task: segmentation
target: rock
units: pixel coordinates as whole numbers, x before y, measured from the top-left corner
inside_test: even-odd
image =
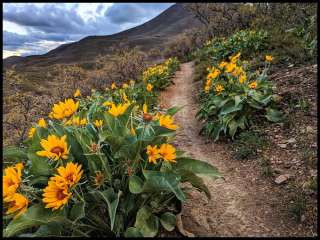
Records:
[[[287,140],[287,143],[295,143],[296,141],[296,139],[295,138],[291,138]]]
[[[285,169],[286,168],[290,168],[291,167],[291,163],[288,162],[284,164]]]
[[[281,148],[286,148],[287,146],[287,144],[279,144],[277,145]]]
[[[277,184],[281,184],[286,182],[290,177],[290,175],[288,174],[284,174],[279,176],[275,179],[275,183]]]
[[[273,171],[277,174],[279,174],[283,171],[281,169],[277,168],[276,167]]]
[[[317,148],[317,143],[314,143],[310,146],[313,148]]]
[[[306,133],[313,133],[314,131],[312,127],[311,126],[307,126],[306,129]]]

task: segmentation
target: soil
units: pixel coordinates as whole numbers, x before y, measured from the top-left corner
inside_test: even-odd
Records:
[[[205,195],[195,190],[191,192],[188,200],[184,203],[182,213],[182,220],[184,228],[197,236],[217,236],[221,237],[230,236],[316,236],[317,232],[314,225],[307,227],[303,224],[295,221],[290,217],[287,207],[287,200],[284,194],[283,187],[277,186],[274,182],[267,179],[261,175],[257,164],[249,161],[239,161],[234,159],[227,145],[222,142],[213,143],[206,140],[204,136],[199,136],[199,132],[201,128],[201,124],[195,117],[198,107],[197,99],[199,84],[194,82],[194,62],[181,64],[181,69],[177,73],[173,83],[166,91],[161,94],[161,104],[165,109],[174,106],[185,106],[175,116],[175,121],[180,127],[177,131],[177,136],[174,144],[180,149],[186,151],[186,154],[200,160],[206,161],[217,167],[224,178],[215,180],[207,177],[205,181],[210,191],[212,198],[208,200]]]

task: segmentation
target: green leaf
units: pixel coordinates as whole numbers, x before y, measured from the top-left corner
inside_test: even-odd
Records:
[[[140,208],[138,212],[137,211],[136,221],[134,226],[142,233],[144,237],[154,237],[157,235],[159,226],[159,221],[157,217],[152,214],[152,210],[150,207],[146,206],[145,206],[141,208]]]
[[[185,201],[185,196],[182,190],[180,189],[179,184],[180,176],[177,175],[169,172],[163,172],[144,170],[143,173],[146,179],[145,183],[143,187],[143,192],[153,192],[166,191],[173,192],[180,201]]]
[[[222,177],[218,171],[218,169],[210,164],[206,162],[190,158],[186,157],[176,158],[177,163],[173,164],[173,170],[179,171],[181,169],[187,170],[194,173],[195,174],[201,176],[220,177]]]
[[[175,107],[171,107],[171,108],[167,110],[167,114],[172,116],[182,109],[184,106],[180,107],[179,107],[173,106]]]
[[[138,194],[142,192],[143,190],[143,181],[137,176],[131,176],[129,179],[129,188],[130,192],[134,194]]]
[[[80,219],[85,217],[85,202],[81,202],[79,203],[75,203],[71,209],[70,214],[70,219],[75,222],[76,221]]]
[[[143,234],[135,227],[129,227],[124,234],[125,237],[143,237]]]
[[[114,192],[113,188],[109,188],[103,192],[97,191],[102,197],[106,202],[108,206],[108,210],[110,221],[111,230],[113,230],[116,214],[117,208],[119,203],[119,199],[122,192],[120,190],[117,195]]]
[[[3,233],[5,238],[6,237],[11,237],[16,235],[20,232],[24,230],[42,225],[48,224],[54,222],[62,223],[66,220],[64,216],[63,217],[64,212],[62,211],[53,211],[49,209],[43,208],[45,207],[41,204],[37,204],[28,208],[26,212],[17,218],[12,220],[5,229]]]
[[[38,156],[34,153],[29,152],[27,155],[30,161],[31,161],[31,165],[30,174],[31,174],[38,177],[39,176],[48,176],[52,175],[52,169],[54,169],[50,166],[47,158]]]
[[[167,213],[162,214],[160,218],[160,221],[163,227],[168,231],[173,231],[176,225],[176,216],[173,214],[169,212],[165,212]]]
[[[181,174],[182,180],[181,178],[181,182],[188,182],[193,185],[192,186],[196,188],[200,191],[204,192],[208,198],[209,199],[211,199],[211,195],[210,192],[207,187],[204,183],[202,178],[199,177],[192,172],[188,170],[181,169],[177,171]]]
[[[233,120],[230,121],[228,125],[229,129],[229,134],[232,138],[233,139],[238,127],[237,121],[233,119]]]
[[[27,159],[27,155],[26,150],[23,149],[18,147],[11,146],[9,147],[5,147],[3,151],[3,156],[6,160],[7,159],[18,161],[20,162],[23,159]]]
[[[241,110],[242,110],[243,106],[244,105],[240,104],[236,106],[234,106],[234,105],[226,107],[227,108],[224,108],[220,111],[219,116],[225,115],[229,113],[235,112]]]
[[[281,112],[275,109],[269,108],[267,108],[266,111],[266,113],[265,117],[270,121],[274,122],[278,122],[283,120],[283,116]]]

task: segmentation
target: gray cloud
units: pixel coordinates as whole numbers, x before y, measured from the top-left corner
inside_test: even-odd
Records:
[[[26,4],[22,6],[18,6],[18,4],[11,3],[4,5],[3,12],[3,19],[21,26],[27,31],[26,35],[3,31],[4,50],[17,50],[20,48],[30,48],[32,54],[42,52],[42,50],[35,50],[38,43],[45,40],[56,42],[77,41],[84,37],[92,35],[109,35],[120,31],[129,26],[130,27],[140,24],[154,17],[164,10],[169,7],[173,3],[118,3],[114,4],[110,7],[101,15],[104,7],[101,3],[96,10],[97,14],[95,16],[85,20],[81,17],[78,11],[78,4],[68,9],[65,4],[59,3],[52,3],[41,6],[34,4]],[[41,48],[41,44],[37,47]]]
[[[105,16],[113,23],[121,24],[126,23],[137,23],[142,21],[146,19],[147,18],[151,18],[155,16],[173,4],[171,3],[120,3],[112,5],[110,8],[106,9]]]

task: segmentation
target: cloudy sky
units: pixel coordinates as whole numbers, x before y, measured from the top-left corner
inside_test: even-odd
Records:
[[[172,5],[174,3],[3,3],[3,58],[14,55],[23,56],[45,53],[55,48],[61,44],[79,40],[86,36],[93,35],[106,35],[116,33],[141,24],[153,18]]]

